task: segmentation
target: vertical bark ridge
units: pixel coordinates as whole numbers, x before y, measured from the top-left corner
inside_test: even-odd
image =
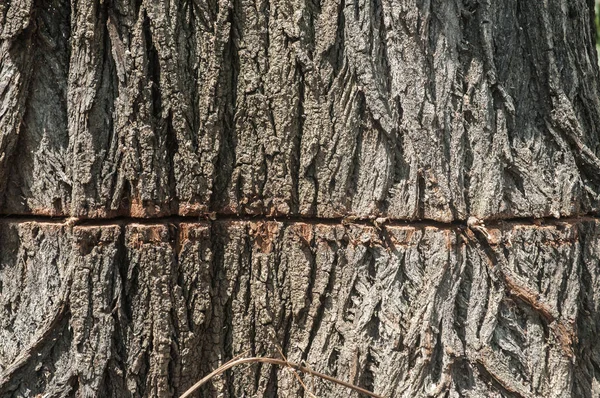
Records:
[[[597,264],[598,224],[594,219],[545,225],[508,224],[489,227],[487,238],[459,228],[388,226],[381,230],[365,225],[338,225],[251,221],[222,221],[199,223],[100,225],[72,226],[68,224],[3,221],[2,240],[12,245],[0,249],[2,304],[7,311],[1,330],[4,340],[13,342],[0,351],[2,368],[2,394],[17,397],[25,392],[84,393],[142,396],[170,396],[181,393],[203,374],[248,349],[254,355],[277,355],[277,345],[292,362],[305,361],[310,367],[391,396],[437,395],[451,390],[483,395],[504,391],[523,396],[594,396],[597,389],[597,347],[594,332],[598,297],[593,289]],[[294,396],[300,387],[293,376],[265,365],[219,376],[202,394],[268,394],[276,391],[281,396]],[[69,284],[69,293],[64,300],[68,309],[57,324],[37,342],[35,332],[62,301],[50,300]],[[347,393],[336,386],[314,380],[313,392],[323,397]],[[10,370],[21,352],[41,352],[42,366],[36,361],[22,362],[17,373]]]
[[[423,218],[449,222],[468,218],[563,217],[598,211],[599,134],[596,130],[599,106],[596,63],[586,1],[545,0],[539,7],[514,1],[498,4],[486,1],[439,2],[432,1],[410,4],[402,0],[317,4],[312,2],[256,3],[240,1],[176,2],[73,0],[68,4],[57,0],[42,2],[12,2],[2,10],[5,88],[3,126],[5,155],[4,178],[6,202],[1,212],[21,214],[55,214],[91,218],[120,216],[151,217],[222,214],[385,217],[406,220]],[[33,57],[42,59],[35,77],[28,72]],[[19,135],[20,152],[11,155]],[[16,36],[32,44],[19,47]]]

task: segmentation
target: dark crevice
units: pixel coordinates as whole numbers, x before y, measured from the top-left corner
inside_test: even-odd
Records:
[[[244,243],[244,253],[248,253],[248,258],[246,259],[248,266],[248,278],[246,282],[244,296],[245,311],[247,314],[250,310],[250,307],[252,303],[252,274],[253,258],[252,244],[251,239],[247,236]],[[238,269],[244,269],[243,264],[244,259],[241,256],[238,263]],[[252,347],[252,354],[256,354],[256,351],[254,345]],[[253,320],[254,318],[255,310],[256,309],[252,308]],[[254,344],[254,339],[250,342]],[[239,292],[239,288],[235,290]]]
[[[124,303],[123,308],[123,312],[125,324],[123,325],[124,335],[127,326],[133,318],[133,298],[138,294],[139,286],[138,288],[139,273],[139,269],[135,267],[132,269],[121,269],[123,281],[123,287],[122,291]],[[123,261],[122,263],[125,267],[132,262],[128,252],[123,255]],[[124,240],[122,244],[125,244]]]
[[[305,114],[304,116],[305,89],[306,81],[305,83],[304,66],[297,60],[295,70],[297,74],[296,78],[298,86],[298,91],[297,124],[297,133],[293,138],[290,163],[290,170],[292,187],[291,200],[291,211],[298,214],[300,205],[299,190],[300,179],[299,175],[301,164],[301,145],[304,128],[304,124]]]
[[[516,189],[520,192],[523,197],[526,197],[524,179],[521,172],[512,164],[505,167],[505,176],[507,181],[511,181]]]
[[[568,289],[568,284],[571,278],[573,270],[573,262],[569,261],[565,261],[565,268],[561,283],[560,290],[559,288],[556,304],[557,313],[562,317],[563,310],[563,306],[568,298],[568,294],[571,289]],[[576,261],[580,261],[579,257]],[[546,268],[541,266],[540,268]],[[543,291],[541,288],[539,291]]]
[[[360,375],[358,385],[370,391],[375,391],[375,379],[376,371],[379,366],[379,363],[370,352],[367,352],[364,365]],[[361,396],[366,398],[365,394]]]
[[[451,369],[452,377],[456,384],[457,388],[456,387],[457,392],[472,389],[475,383],[474,380],[473,371],[471,365],[466,358],[457,357]],[[463,396],[461,393],[459,396]]]
[[[71,375],[65,384],[68,385],[69,396],[74,398],[78,396],[80,394],[79,387],[80,389],[79,377],[75,375]]]
[[[170,109],[164,126],[166,139],[167,158],[169,163],[168,182],[172,198],[177,198],[178,196],[176,190],[175,161],[175,156],[179,150],[179,145],[176,133],[173,127],[173,111]],[[171,200],[171,209],[177,209],[178,205],[177,201]]]
[[[278,372],[277,366],[271,365],[267,384],[263,396],[268,397],[278,397]],[[261,374],[258,371],[257,374]],[[255,390],[258,391],[258,389]]]
[[[200,68],[194,65],[195,63],[194,59],[199,55],[196,53],[198,46],[197,40],[198,30],[196,19],[196,14],[194,11],[195,5],[192,0],[187,3],[189,23],[186,27],[189,32],[186,36],[186,52],[185,50],[186,59],[185,63],[190,85],[189,92],[191,97],[190,100],[192,110],[190,113],[191,121],[187,120],[191,132],[192,146],[196,152],[199,146],[198,142],[200,131],[200,117],[199,110],[201,109],[198,86]],[[202,13],[199,13],[198,20],[204,19]],[[207,31],[209,24],[205,23]]]
[[[460,276],[459,289],[456,297],[454,311],[455,311],[454,318],[454,326],[458,337],[464,346],[466,346],[466,330],[468,323],[469,302],[471,298],[471,293],[473,281],[473,265],[467,261],[464,269]],[[466,250],[462,253],[464,253],[466,258]]]
[[[333,291],[333,287],[335,279],[335,274],[338,267],[337,263],[341,260],[338,256],[337,251],[334,251],[335,255],[330,272],[327,286],[319,297],[319,306],[315,315],[311,329],[307,345],[302,354],[302,360],[306,361],[312,345],[315,339],[315,337],[320,328],[326,309],[331,299],[330,296]]]
[[[222,126],[220,131],[218,156],[215,162],[214,185],[210,198],[210,209],[219,209],[227,205],[227,188],[231,180],[236,159],[235,116],[238,98],[237,94],[238,80],[240,68],[240,61],[238,51],[239,33],[236,12],[239,8],[238,2],[234,0],[233,5],[229,12],[227,21],[230,25],[229,38],[223,50],[223,65],[230,65],[221,69],[219,79],[219,84],[217,88],[217,97],[224,99],[217,107],[219,111],[219,122]]]
[[[361,125],[356,133],[356,142],[352,156],[352,160],[349,166],[349,170],[348,175],[349,175],[348,182],[346,189],[347,206],[350,210],[352,207],[352,202],[354,195],[358,192],[359,180],[360,163],[363,144],[364,134],[364,127]],[[363,109],[363,106],[360,108]]]
[[[142,6],[143,0],[134,0],[134,5],[133,3],[134,9],[134,16],[138,16],[140,12]]]
[[[229,359],[234,357],[233,354],[233,318],[234,316],[232,307],[233,299],[229,298],[226,303],[223,313],[224,344],[223,346],[225,358]],[[228,396],[236,396],[235,391],[235,386],[233,374],[231,369],[225,372],[226,383],[228,391]]]
[[[152,385],[148,381],[148,377],[151,377],[151,372],[152,368],[151,361],[152,363],[151,357],[154,353],[154,338],[153,331],[151,330],[147,340],[148,341],[148,345],[141,355],[140,366],[139,371],[135,377],[138,390],[140,396],[152,395]]]
[[[213,261],[211,261],[210,282],[210,300],[213,305],[210,309],[212,315],[205,325],[201,330],[206,335],[203,339],[204,345],[202,348],[202,357],[207,359],[206,363],[202,363],[201,370],[204,374],[221,365],[222,357],[231,358],[231,349],[227,342],[228,337],[226,333],[221,335],[221,330],[226,324],[227,319],[223,316],[227,310],[227,305],[230,301],[222,305],[221,297],[225,297],[227,286],[221,285],[226,282],[225,277],[225,270],[223,270],[224,258],[224,251],[223,242],[218,238],[226,232],[219,226],[210,233],[210,250],[213,254]],[[217,350],[213,346],[216,337],[221,343],[221,347]],[[209,391],[214,392],[214,387],[208,384],[203,391]],[[226,372],[225,377],[229,377]]]
[[[126,337],[132,316],[131,312],[132,308],[127,302],[128,300],[126,283],[127,279],[129,262],[127,256],[125,237],[125,231],[121,227],[118,239],[117,250],[115,257],[115,263],[117,267],[114,278],[119,282],[115,282],[115,290],[118,289],[115,293],[115,305],[111,315],[115,321],[115,328],[112,337],[113,346],[118,358],[127,358],[127,348],[125,344]],[[121,367],[121,362],[116,361],[115,365],[122,373],[124,379],[128,378],[128,371],[127,367]]]
[[[147,68],[148,78],[151,83],[151,92],[152,114],[155,118],[157,123],[162,119],[162,100],[160,84],[160,63],[158,53],[152,39],[152,35],[150,21],[147,15],[145,15],[143,26],[145,45],[146,45],[147,63]]]
[[[381,75],[385,77],[383,80],[384,88],[384,92],[388,94],[391,92],[392,84],[392,69],[389,62],[387,34],[388,33],[385,24],[384,8],[381,0],[373,0],[373,19],[378,22],[372,26],[377,30],[379,50],[379,53],[373,55],[375,60],[380,60],[382,71]]]
[[[598,309],[594,301],[595,292],[593,271],[585,260],[590,253],[590,250],[594,251],[593,244],[590,248],[588,242],[582,245],[580,256],[578,259],[580,266],[580,274],[581,288],[579,292],[577,301],[579,305],[578,313],[582,315],[577,317],[577,329],[580,336],[597,336],[600,331],[600,319],[596,316]],[[594,349],[596,339],[579,339],[576,344],[575,349],[575,353],[574,374],[583,376],[589,374],[586,368],[590,366],[596,379],[600,373],[600,364],[597,354]],[[574,385],[576,391],[591,392],[593,383],[592,378],[584,377],[576,377]],[[590,396],[581,394],[579,396]]]
[[[418,193],[417,197],[418,197],[416,212],[417,219],[424,219],[425,207],[425,190],[426,186],[423,169],[419,169],[417,173]]]
[[[298,313],[297,317],[297,321],[301,324],[305,326],[307,321],[307,317],[310,310],[310,307],[313,302],[313,293],[314,284],[316,281],[317,270],[317,266],[315,256],[312,252],[311,248],[315,247],[315,235],[313,234],[311,241],[304,241],[301,245],[303,251],[310,265],[310,274],[306,290],[305,289],[306,294],[305,305]]]
[[[344,11],[346,7],[345,0],[341,0],[338,9],[338,15],[336,36],[334,45],[324,54],[324,58],[328,59],[333,68],[333,77],[328,84],[327,91],[331,90],[331,86],[335,81],[335,77],[338,76],[344,65],[345,49],[345,16]]]

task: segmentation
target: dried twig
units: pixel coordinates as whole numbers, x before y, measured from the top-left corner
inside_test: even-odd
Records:
[[[232,360],[224,364],[203,378],[180,396],[180,398],[185,398],[190,397],[192,393],[216,376],[237,365],[251,363],[266,363],[294,369],[340,385],[374,398],[385,398],[382,396],[374,393],[362,388],[321,373],[314,371],[299,365],[288,361],[273,358],[263,357],[249,357],[247,358],[241,358]]]
[[[309,398],[319,398],[311,392],[307,387],[300,376],[298,374],[293,368],[289,367],[287,367],[287,369],[291,369],[291,372],[301,385],[306,393],[309,395]],[[288,362],[286,356],[284,355],[282,350],[278,344],[276,344],[276,347],[280,355],[285,362]]]

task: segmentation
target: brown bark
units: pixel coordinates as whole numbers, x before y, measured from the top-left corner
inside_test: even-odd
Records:
[[[0,213],[12,217],[0,220],[0,395],[10,397],[56,396],[141,397],[178,396],[197,380],[236,355],[278,356],[278,346],[289,360],[388,396],[509,397],[594,397],[600,395],[599,307],[600,303],[600,96],[592,1],[367,0],[10,0],[0,4]],[[201,390],[197,396],[307,396],[293,375],[264,364],[228,371]],[[342,387],[318,380],[305,380],[319,398],[352,395]]]

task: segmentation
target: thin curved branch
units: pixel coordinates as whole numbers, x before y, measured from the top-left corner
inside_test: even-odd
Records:
[[[289,367],[294,369],[343,386],[371,397],[378,398],[385,398],[382,396],[374,393],[362,388],[321,373],[314,371],[299,365],[288,361],[273,358],[263,357],[251,357],[247,358],[241,358],[232,360],[224,364],[200,380],[180,396],[180,398],[186,398],[191,396],[191,394],[214,377],[237,365],[252,363],[266,363],[285,367]]]

